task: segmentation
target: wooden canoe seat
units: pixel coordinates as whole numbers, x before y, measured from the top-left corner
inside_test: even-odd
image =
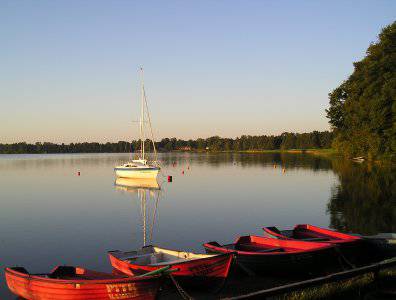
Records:
[[[191,259],[186,259],[182,258],[180,259],[173,260],[167,261],[166,261],[155,263],[149,264],[152,266],[160,266],[172,264],[185,262]]]

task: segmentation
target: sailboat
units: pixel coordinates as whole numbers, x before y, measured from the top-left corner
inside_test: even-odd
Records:
[[[157,154],[154,139],[150,116],[148,108],[146,94],[144,86],[143,74],[143,70],[144,69],[140,68],[141,74],[141,113],[139,121],[140,143],[140,148],[139,155],[138,159],[130,159],[130,161],[123,164],[115,167],[114,169],[117,177],[128,178],[156,178],[158,173],[160,169],[159,165],[157,161]],[[150,137],[153,148],[155,159],[150,162],[147,158],[147,152],[145,151],[146,131],[145,126],[147,122],[149,125],[150,133]]]

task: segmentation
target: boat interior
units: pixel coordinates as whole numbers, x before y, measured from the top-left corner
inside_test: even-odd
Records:
[[[213,257],[213,254],[196,254],[191,252],[187,252],[171,250],[152,246],[147,246],[149,247],[144,247],[141,251],[137,251],[129,252],[124,252],[124,254],[128,254],[124,257],[120,258],[134,264],[141,265],[145,265],[158,266],[179,263],[199,259]]]
[[[254,252],[262,253],[281,252],[286,252],[286,249],[281,247],[276,247],[264,245],[262,244],[254,243],[248,242],[250,243],[241,243],[227,244],[220,247],[222,247],[227,249],[239,251]]]
[[[262,253],[293,253],[301,251],[314,250],[324,248],[332,247],[327,244],[323,243],[308,242],[290,240],[269,238],[256,236],[243,236],[238,238],[236,242],[232,244],[220,245],[216,242],[209,243],[210,245],[227,249],[231,250],[240,251]]]
[[[275,227],[268,227],[268,229],[276,233],[288,237],[286,238],[291,238],[300,240],[305,241],[314,241],[319,242],[324,241],[328,241],[331,239],[337,239],[335,238],[331,238],[327,235],[314,232],[313,232],[309,230],[300,228],[289,230],[284,230],[280,231]]]
[[[317,232],[313,232],[309,230],[298,228],[299,229],[289,230],[286,232],[291,231],[291,237],[297,239],[307,241],[322,241],[337,240],[340,238],[333,237],[323,234]],[[284,232],[283,230],[282,233]]]

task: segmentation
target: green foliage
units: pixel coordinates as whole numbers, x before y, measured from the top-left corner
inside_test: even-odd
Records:
[[[371,158],[383,156],[394,156],[396,149],[396,122],[395,118],[396,112],[396,22],[383,29],[379,36],[378,42],[370,45],[363,60],[354,63],[354,71],[351,76],[332,92],[329,96],[330,108],[326,110],[329,122],[334,128],[336,135],[333,145],[336,149],[348,156],[364,156]]]

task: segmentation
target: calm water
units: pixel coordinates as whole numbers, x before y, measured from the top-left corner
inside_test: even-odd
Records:
[[[299,154],[162,154],[163,175],[173,175],[173,182],[169,184],[164,176],[158,176],[159,188],[154,182],[114,181],[113,165],[129,157],[121,154],[47,155],[0,155],[0,267],[22,265],[32,272],[46,272],[56,265],[63,264],[82,265],[96,270],[111,271],[105,251],[115,249],[126,250],[141,247],[146,239],[147,244],[154,243],[165,247],[203,251],[201,244],[208,241],[228,242],[243,234],[260,234],[262,226],[276,225],[282,227],[290,227],[297,223],[307,223],[344,230],[369,234],[396,231],[396,185],[395,170],[344,161]],[[7,291],[2,273],[0,279],[0,299],[14,299]],[[283,174],[281,164],[287,169]]]

